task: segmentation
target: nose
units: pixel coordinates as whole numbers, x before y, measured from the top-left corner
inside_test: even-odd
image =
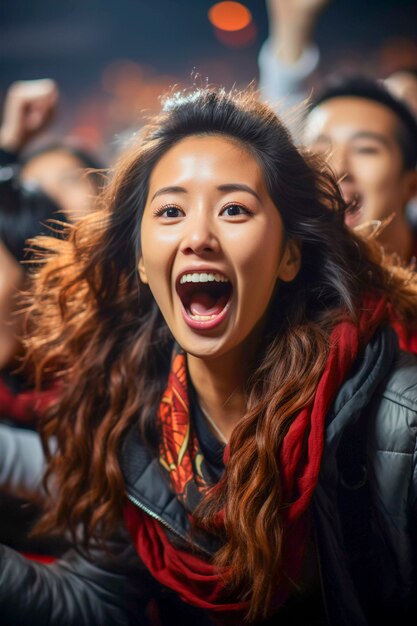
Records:
[[[338,180],[343,179],[350,178],[352,174],[349,161],[347,149],[343,146],[333,145],[330,154],[329,158],[329,162],[332,168],[335,173]]]
[[[184,233],[181,247],[181,251],[188,255],[193,254],[200,255],[218,253],[220,249],[220,243],[213,224],[210,218],[197,211],[194,216],[188,218]]]

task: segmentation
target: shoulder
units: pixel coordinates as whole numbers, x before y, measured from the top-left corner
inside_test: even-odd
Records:
[[[417,356],[407,352],[400,351],[388,376],[381,387],[381,395],[400,405],[417,412]]]
[[[416,447],[417,429],[417,357],[409,353],[400,351],[388,375],[380,385],[373,399],[371,415],[371,429],[373,444],[377,450],[399,455],[413,455]]]

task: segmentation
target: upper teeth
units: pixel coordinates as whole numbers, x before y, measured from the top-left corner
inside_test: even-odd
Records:
[[[180,280],[180,285],[187,282],[191,282],[195,283],[200,282],[214,282],[212,281],[221,282],[229,282],[228,278],[220,274],[216,273],[189,273],[182,276]]]

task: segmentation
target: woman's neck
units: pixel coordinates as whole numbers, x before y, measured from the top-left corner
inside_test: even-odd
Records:
[[[240,354],[230,353],[215,359],[204,359],[187,354],[188,372],[197,395],[202,409],[216,425],[228,442],[235,426],[245,413],[246,409],[246,383],[250,372],[248,365],[251,361],[249,355],[244,356]]]

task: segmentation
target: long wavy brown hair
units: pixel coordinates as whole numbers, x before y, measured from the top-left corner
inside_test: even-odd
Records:
[[[46,479],[54,494],[39,529],[43,531],[70,530],[75,538],[81,529],[86,546],[94,535],[105,538],[119,526],[125,497],[119,457],[127,431],[136,425],[144,441],[155,450],[158,436],[155,415],[165,383],[174,340],[147,286],[139,282],[137,268],[140,251],[141,216],[148,193],[149,176],[160,157],[183,137],[195,134],[221,134],[235,139],[248,149],[262,167],[269,193],[281,215],[287,237],[300,241],[303,265],[295,281],[281,285],[271,303],[267,339],[248,383],[247,411],[235,429],[230,440],[230,459],[220,488],[208,494],[196,512],[197,522],[209,526],[221,508],[225,514],[224,546],[214,556],[215,565],[228,568],[228,580],[239,596],[250,601],[249,620],[264,616],[274,586],[283,579],[282,564],[283,529],[279,461],[283,438],[296,414],[311,401],[328,356],[330,330],[341,317],[354,319],[362,293],[372,291],[384,295],[396,308],[398,316],[407,324],[417,317],[416,282],[411,272],[389,262],[375,243],[368,244],[344,227],[343,213],[346,208],[334,178],[323,163],[297,149],[283,125],[268,107],[258,102],[253,92],[233,93],[208,88],[170,95],[161,114],[148,124],[129,151],[118,160],[102,199],[102,209],[71,228],[67,241],[43,238],[36,242],[46,258],[36,275],[29,313],[31,333],[27,340],[28,358],[34,363],[37,385],[53,379],[61,392],[42,429],[49,464]],[[48,445],[54,439],[58,450],[52,455]]]

